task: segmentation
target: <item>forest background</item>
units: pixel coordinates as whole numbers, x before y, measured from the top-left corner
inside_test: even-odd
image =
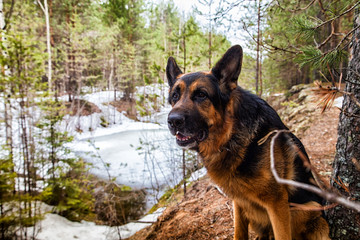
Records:
[[[2,239],[11,238],[16,231],[20,239],[29,237],[26,229],[42,217],[37,210],[39,202],[45,202],[56,207],[56,212],[73,220],[95,219],[93,191],[98,184],[88,172],[89,166],[81,159],[73,156],[66,144],[72,141],[72,132],[61,132],[57,127],[66,115],[81,116],[87,111],[91,113],[96,111],[95,107],[80,98],[83,94],[103,91],[114,91],[114,102],[108,103],[125,111],[128,117],[136,119],[153,114],[166,104],[164,97],[155,92],[148,92],[146,86],[155,85],[164,93],[166,88],[165,66],[168,56],[174,56],[183,72],[209,70],[217,59],[232,45],[240,42],[245,50],[242,73],[239,80],[239,85],[261,96],[285,91],[295,85],[311,83],[315,81],[327,82],[336,87],[340,79],[347,79],[351,37],[358,28],[354,26],[355,9],[359,7],[359,2],[346,0],[290,1],[286,0],[268,1],[263,0],[251,1],[198,0],[197,7],[190,12],[181,12],[172,1],[114,0],[103,1],[89,0],[39,0],[35,1],[21,0],[1,0],[1,72],[0,87],[2,111],[1,120],[0,233]],[[102,119],[102,127],[113,124],[106,119]],[[135,92],[139,86],[144,86],[143,92]],[[120,222],[107,219],[109,225]],[[85,131],[79,127],[75,131]]]

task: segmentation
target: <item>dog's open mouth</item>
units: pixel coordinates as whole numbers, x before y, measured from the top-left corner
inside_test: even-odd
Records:
[[[177,144],[182,147],[190,147],[188,148],[194,147],[200,142],[205,140],[207,137],[207,132],[203,130],[196,134],[191,135],[187,135],[178,131],[177,131],[175,135]]]

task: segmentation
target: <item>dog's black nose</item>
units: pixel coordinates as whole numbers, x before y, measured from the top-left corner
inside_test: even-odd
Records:
[[[168,124],[170,128],[175,128],[180,129],[184,126],[185,122],[185,116],[181,114],[177,113],[170,113],[168,117]]]

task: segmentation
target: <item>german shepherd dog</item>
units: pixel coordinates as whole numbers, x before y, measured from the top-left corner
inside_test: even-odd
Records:
[[[170,57],[167,64],[166,71],[168,81],[170,88],[168,101],[173,106],[168,116],[168,126],[172,134],[176,137],[176,141],[179,146],[197,151],[201,157],[210,177],[233,201],[235,230],[234,239],[248,239],[248,232],[249,228],[256,232],[258,239],[274,239],[278,240],[305,239],[313,240],[328,239],[329,228],[320,211],[308,211],[290,208],[290,203],[296,203],[309,208],[319,207],[323,199],[312,193],[286,185],[278,184],[271,171],[270,164],[270,147],[271,137],[265,138],[275,130],[287,130],[277,113],[262,99],[244,90],[236,84],[241,71],[242,59],[242,48],[238,45],[231,47],[209,72],[196,72],[183,74],[174,59]],[[289,132],[281,132],[276,139],[274,146],[274,152],[276,171],[281,178],[316,185],[311,171],[305,167],[301,155],[308,157],[299,139]],[[265,140],[260,145],[259,140]]]

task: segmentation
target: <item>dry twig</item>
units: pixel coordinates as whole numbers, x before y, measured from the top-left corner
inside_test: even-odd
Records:
[[[280,178],[276,170],[275,165],[274,149],[275,143],[276,138],[282,133],[290,132],[287,130],[276,130],[272,132],[277,134],[275,134],[271,139],[270,148],[270,161],[271,171],[276,181],[281,184],[284,184],[296,187],[296,188],[300,188],[308,191],[317,194],[322,197],[326,200],[332,202],[337,203],[349,208],[358,211],[356,212],[360,212],[360,204],[356,202],[351,201],[347,198],[345,198],[342,196],[336,193],[331,192],[322,190],[320,188],[307,184],[287,179]]]
[[[319,102],[319,105],[323,105],[322,112],[322,113],[327,110],[331,108],[334,102],[335,98],[338,93],[349,96],[354,103],[359,107],[360,107],[360,102],[354,95],[354,94],[340,89],[342,78],[342,74],[341,72],[339,81],[339,85],[338,87],[334,86],[334,82],[332,87],[328,86],[327,88],[322,87],[321,83],[319,81],[315,81],[314,83],[318,88],[314,90],[317,94],[323,96]],[[320,70],[320,74],[328,81],[328,79],[324,76],[322,72]]]
[[[304,204],[290,203],[291,209],[291,210],[295,210],[312,211],[322,211],[330,209],[338,205],[337,203],[334,203],[330,205],[324,206],[309,206]]]

